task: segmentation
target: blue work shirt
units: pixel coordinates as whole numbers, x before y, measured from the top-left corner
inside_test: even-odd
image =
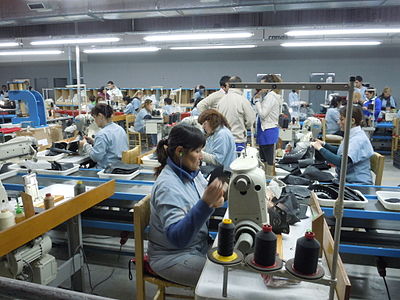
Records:
[[[94,141],[94,145],[92,146],[89,144],[85,144],[84,151],[87,152],[91,159],[96,162],[98,167],[103,169],[112,164],[116,162],[121,160],[122,152],[129,149],[128,144],[127,135],[124,129],[120,126],[112,122],[110,122],[96,134]]]
[[[198,232],[193,234],[191,241],[183,248],[178,247],[171,243],[167,236],[168,227],[176,223],[185,217],[188,213],[202,198],[207,182],[200,172],[194,172],[188,173],[174,163],[168,158],[167,164],[163,169],[157,179],[152,189],[151,195],[150,206],[151,211],[150,218],[150,225],[148,251],[151,266],[154,271],[161,271],[185,260],[185,255],[205,255],[208,248],[208,230],[206,222],[203,224]],[[209,216],[214,211],[207,207]]]
[[[374,120],[377,120],[379,115],[381,111],[382,105],[381,99],[379,98],[374,98],[365,102],[363,106],[368,108],[369,105],[374,105],[375,103]],[[363,110],[364,114],[364,115],[368,117],[372,115],[372,114],[373,113],[368,110]]]
[[[165,105],[163,108],[163,115],[170,115],[176,112],[176,110],[174,106],[170,105]]]
[[[369,139],[365,133],[360,126],[357,126],[350,129],[348,157],[351,159],[351,163],[349,160],[347,167],[346,182],[354,184],[373,184],[372,179],[370,162],[370,158],[374,153],[373,148]],[[342,156],[343,152],[343,141],[339,147],[337,154]],[[340,166],[337,166],[336,171],[339,178],[340,172]]]
[[[396,103],[392,95],[391,97],[390,95],[389,99],[383,98],[384,97],[379,97],[380,101],[381,99],[381,104],[382,108],[388,108],[386,107],[392,108],[396,108]]]
[[[144,117],[147,116],[151,116],[151,113],[144,108],[142,108],[138,113],[136,116],[136,118],[134,124],[134,129],[136,132],[140,132],[144,133],[144,124],[145,126]]]
[[[204,152],[214,155],[215,159],[219,164],[224,166],[224,169],[229,169],[230,165],[236,157],[236,150],[235,141],[233,136],[230,130],[224,126],[220,126],[222,127],[217,128],[213,134],[207,138]]]
[[[362,88],[356,88],[355,86],[354,91],[355,92],[357,92],[361,94],[361,98],[364,100],[367,100],[365,93],[367,89],[365,86],[360,87]]]
[[[326,126],[327,126],[326,130],[328,134],[333,134],[339,131],[340,130],[340,126],[338,123],[338,122],[340,118],[340,113],[338,108],[336,108],[330,107],[332,108],[328,108],[325,118],[326,120]]]

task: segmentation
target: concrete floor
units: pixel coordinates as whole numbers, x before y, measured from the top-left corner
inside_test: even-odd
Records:
[[[94,290],[94,294],[122,300],[135,299],[135,276],[131,282],[128,277],[128,266],[129,256],[120,256],[118,260],[118,254],[108,254],[85,250],[89,263],[92,285],[94,285],[107,277],[114,270],[112,277],[99,286]],[[352,284],[351,295],[351,299],[388,299],[383,280],[378,273],[376,267],[351,264],[344,264]],[[396,186],[400,184],[400,170],[393,167],[391,158],[386,155],[383,185],[392,186]],[[400,269],[387,269],[387,277],[386,277],[392,299],[400,299]],[[155,293],[155,289],[153,285],[147,283],[147,299],[152,299]],[[131,247],[133,241],[129,240],[127,244],[122,250],[129,252],[133,251]],[[88,272],[85,267],[86,291],[90,291],[90,287],[88,283]],[[69,288],[71,283],[65,282],[64,287]],[[119,239],[114,239],[114,245],[118,243]],[[347,261],[352,261],[351,258],[346,258]],[[298,299],[302,299],[301,294]],[[112,242],[111,238],[108,242]]]

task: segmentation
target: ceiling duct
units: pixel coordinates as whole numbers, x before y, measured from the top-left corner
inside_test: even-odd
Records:
[[[28,3],[27,6],[28,6],[30,10],[35,11],[45,10],[47,9],[44,4],[44,3],[39,2],[37,3]]]

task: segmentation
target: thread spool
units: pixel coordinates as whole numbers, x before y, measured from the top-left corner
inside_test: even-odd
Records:
[[[265,267],[273,266],[275,263],[277,244],[277,239],[276,235],[272,231],[272,225],[263,224],[262,231],[260,231],[256,234],[255,245],[254,258],[254,262],[258,265]]]
[[[301,274],[308,275],[312,275],[316,273],[318,265],[318,260],[320,248],[320,243],[315,239],[315,235],[312,231],[307,231],[304,236],[298,239],[296,244],[295,259],[294,257],[293,269],[297,272]]]
[[[15,218],[13,213],[7,210],[2,210],[0,213],[0,230],[3,230],[14,225],[15,225]]]
[[[233,254],[234,242],[234,237],[235,225],[233,224],[231,219],[223,219],[223,221],[219,223],[218,228],[218,254],[222,256],[226,256],[227,257],[232,255]]]
[[[46,210],[51,208],[54,207],[54,197],[50,194],[52,193],[46,193],[44,200],[44,206]]]

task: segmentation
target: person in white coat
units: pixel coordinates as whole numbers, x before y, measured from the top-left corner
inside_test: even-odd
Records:
[[[266,176],[275,176],[274,164],[275,156],[275,144],[277,143],[279,136],[279,128],[278,123],[282,105],[283,103],[283,98],[281,94],[281,90],[275,89],[276,90],[261,89],[254,98],[256,110],[258,114],[257,127],[257,135],[256,139],[257,143],[260,147],[260,157],[265,165]],[[283,82],[279,75],[272,74],[268,74],[261,79],[261,83],[272,82]]]
[[[209,109],[217,109],[219,101],[225,96],[229,88],[228,83],[227,85],[228,80],[229,82],[230,76],[224,75],[226,76],[222,76],[219,82],[220,88],[221,89],[211,94],[198,103],[197,108],[198,112],[201,113],[206,110]]]
[[[242,89],[229,87],[228,93],[219,101],[217,109],[228,121],[228,123],[231,128],[232,133],[235,139],[236,149],[237,153],[241,151],[245,148],[247,140],[247,129],[251,129],[252,126],[255,120],[255,112],[252,107],[249,101],[244,97]],[[241,82],[240,77],[236,76],[232,76],[228,82],[228,84]]]

